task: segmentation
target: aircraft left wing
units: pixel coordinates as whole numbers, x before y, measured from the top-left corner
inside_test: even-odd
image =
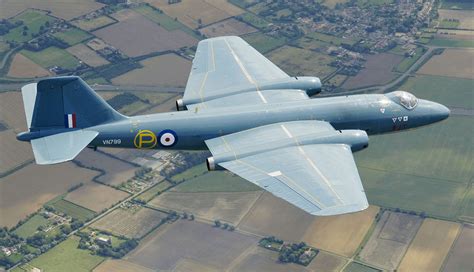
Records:
[[[345,144],[303,144],[305,136],[318,135],[324,137],[336,131],[328,123],[319,121],[296,121],[270,125],[228,135],[206,141],[210,151],[215,156],[222,158],[222,154],[231,154],[224,160],[216,164],[236,174],[313,215],[333,215],[360,211],[368,207],[368,203],[364,191],[352,154],[351,147]],[[241,143],[250,143],[264,135],[268,135],[267,143],[257,141],[256,145],[249,144],[242,146]],[[296,144],[291,144],[283,138],[288,138]],[[262,145],[270,146],[262,151]]]

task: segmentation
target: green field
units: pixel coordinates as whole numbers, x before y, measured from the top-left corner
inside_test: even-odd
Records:
[[[182,192],[233,192],[254,191],[261,190],[260,188],[253,184],[229,172],[225,171],[217,171],[213,172],[209,172],[192,179],[186,181],[173,188],[173,191]]]
[[[3,40],[8,41],[24,42],[32,39],[34,34],[39,33],[42,26],[45,27],[46,22],[53,23],[56,19],[47,15],[43,12],[38,11],[34,10],[27,10],[11,19],[11,22],[14,23],[18,21],[23,21],[23,25],[22,25],[10,30],[10,32],[4,36],[3,35]],[[23,35],[25,25],[28,29],[26,31],[26,35]]]
[[[468,79],[456,78],[439,76],[417,75],[414,77],[410,77],[399,89],[411,92],[420,98],[442,103],[448,106],[459,107],[470,109],[474,109],[474,91],[473,93],[474,80]]]
[[[77,28],[71,28],[66,31],[62,32],[57,32],[53,34],[53,36],[63,41],[71,46],[93,37],[93,36],[86,32]]]
[[[342,38],[317,32],[311,32],[306,35],[306,37],[307,37],[320,41],[334,45],[339,45],[344,44],[353,45],[360,41],[359,40],[347,39]]]
[[[459,26],[460,22],[458,21],[452,21],[451,19],[451,21],[447,19],[443,19],[439,24],[438,27],[441,28],[457,28]]]
[[[65,50],[52,46],[37,52],[26,50],[22,50],[19,52],[39,65],[45,68],[56,66],[60,66],[60,67],[68,69],[72,69],[79,65],[79,61],[73,56]]]
[[[402,60],[394,69],[397,72],[403,73],[407,71],[423,54],[426,50],[422,47],[418,47],[415,51],[415,55],[411,57],[407,57]]]
[[[439,8],[446,9],[458,9],[463,10],[470,9],[474,9],[474,4],[473,2],[469,0],[461,1],[452,1],[442,0],[441,3],[441,7]]]
[[[160,193],[161,193],[173,185],[168,181],[164,180],[155,185],[149,189],[138,196],[136,198],[140,200],[146,202],[150,201],[152,199]]]
[[[237,17],[237,18],[259,29],[260,29],[264,28],[268,26],[269,22],[268,22],[262,18],[255,15],[255,14],[247,12],[246,12],[238,16]]]
[[[343,271],[344,272],[375,272],[382,271],[380,270],[363,265],[359,263],[353,262],[348,265],[347,265]]]
[[[357,0],[357,4],[362,7],[367,7],[373,5],[378,5],[389,4],[393,2],[393,0]]]
[[[74,218],[82,221],[86,221],[92,218],[96,215],[96,213],[90,210],[63,199],[58,199],[60,200],[54,201],[55,202],[48,204],[53,207],[58,211],[66,214]]]
[[[444,122],[423,128],[399,133],[396,136],[392,134],[371,137],[369,149],[354,154],[368,198],[369,203],[386,207],[399,208],[416,211],[424,211],[430,215],[451,219],[455,219],[460,210],[463,203],[463,198],[467,192],[469,183],[474,175],[474,158],[473,154],[474,140],[471,133],[465,131],[474,131],[474,121],[471,117],[452,116]],[[464,209],[466,214],[473,214],[469,207]]]
[[[183,172],[172,177],[171,180],[175,182],[179,182],[188,180],[202,175],[208,172],[208,171],[205,164],[204,163],[195,166]]]
[[[81,20],[73,21],[71,23],[80,28],[89,31],[93,31],[98,29],[112,24],[116,22],[117,21],[107,16],[100,16],[92,19],[85,19]]]
[[[331,44],[313,38],[308,36],[304,36],[302,37],[296,41],[297,46],[305,49],[312,50],[320,51],[322,50],[326,50]]]
[[[35,215],[29,219],[14,231],[14,233],[25,239],[31,236],[36,232],[38,227],[42,226],[46,226],[48,224],[48,220],[43,217],[42,215],[37,214]]]
[[[431,40],[430,45],[436,46],[447,47],[474,47],[474,40],[461,40],[449,39],[435,38]]]
[[[82,250],[77,248],[79,242],[79,238],[75,236],[71,237],[37,258],[32,260],[29,264],[24,266],[27,270],[31,269],[31,266],[36,267],[44,271],[52,272],[56,271],[60,272],[67,271],[73,271],[77,272],[84,271],[90,271],[102,262],[105,258],[95,255],[91,255],[88,250]]]
[[[275,49],[279,47],[284,45],[286,42],[284,38],[276,38],[268,36],[259,32],[258,32],[247,35],[241,37],[261,53],[263,54]]]
[[[203,38],[198,35],[192,30],[177,20],[175,20],[167,15],[158,11],[151,7],[147,5],[141,5],[133,9],[137,12],[166,29],[166,30],[171,31],[179,29],[183,31],[197,39]]]

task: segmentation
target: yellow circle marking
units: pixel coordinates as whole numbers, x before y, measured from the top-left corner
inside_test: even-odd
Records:
[[[136,148],[145,149],[150,149],[156,146],[157,144],[157,138],[155,134],[152,131],[148,130],[139,130],[134,139],[134,145]]]

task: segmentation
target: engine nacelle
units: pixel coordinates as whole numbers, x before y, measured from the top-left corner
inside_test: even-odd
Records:
[[[187,109],[182,99],[178,99],[177,101],[176,99],[176,107],[177,111],[182,111]]]

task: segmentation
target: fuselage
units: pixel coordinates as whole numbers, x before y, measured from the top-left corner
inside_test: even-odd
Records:
[[[154,149],[170,149],[193,150],[206,149],[205,140],[240,131],[274,123],[302,120],[311,120],[328,121],[336,130],[357,129],[363,130],[370,134],[380,134],[419,127],[443,120],[449,116],[449,110],[444,106],[434,102],[418,99],[414,108],[409,109],[401,104],[389,94],[372,94],[368,95],[358,95],[320,98],[291,102],[253,106],[216,108],[210,109],[173,112],[136,116],[112,123],[88,128],[100,133],[89,145],[93,147],[112,147]]]

